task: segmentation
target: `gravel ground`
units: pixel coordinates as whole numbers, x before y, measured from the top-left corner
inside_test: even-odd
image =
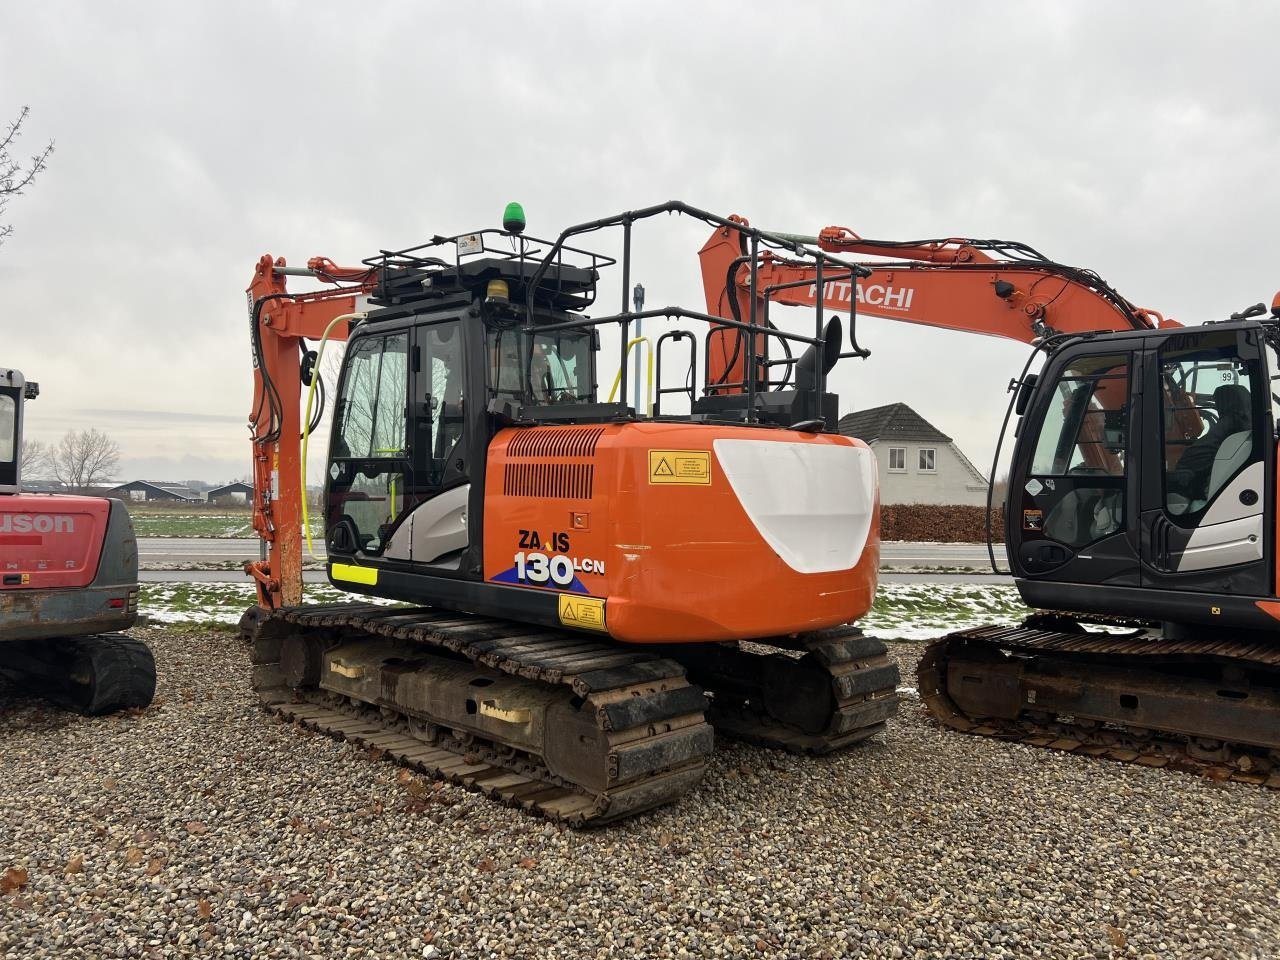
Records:
[[[158,705],[140,716],[93,719],[65,717],[32,703],[0,698],[0,888],[26,884],[0,896],[1,957],[739,957],[1271,957],[1280,954],[1278,793],[944,733],[927,722],[913,699],[887,734],[847,754],[813,761],[723,742],[699,790],[673,806],[602,831],[575,832],[522,816],[453,787],[436,786],[332,741],[269,720],[253,706],[244,653],[228,632],[138,630],[154,647],[161,674]],[[911,676],[919,644],[894,644],[905,677]]]

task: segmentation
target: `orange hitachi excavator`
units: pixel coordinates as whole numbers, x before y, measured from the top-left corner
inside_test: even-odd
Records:
[[[954,729],[1148,765],[1206,769],[1214,776],[1280,787],[1280,601],[1273,373],[1280,354],[1280,297],[1219,320],[1186,327],[1131,304],[1093,273],[1053,262],[1024,244],[956,239],[902,243],[866,240],[843,228],[829,228],[816,237],[773,234],[795,244],[793,251],[751,251],[742,244],[746,223],[733,217],[737,230],[717,229],[700,252],[709,311],[736,320],[750,313],[768,327],[770,303],[814,306],[1021,340],[1035,347],[1021,375],[1012,382],[1009,417],[1017,418],[1003,529],[1011,572],[1024,601],[1039,612],[1020,625],[984,627],[950,634],[927,647],[919,667],[919,691],[933,717]],[[769,357],[773,341],[733,325],[712,332],[714,348],[736,375],[753,364],[762,376],[779,366],[778,386],[813,374],[788,358]],[[808,249],[879,258],[869,276],[831,279],[794,255]]]
[[[642,312],[629,310],[633,241],[670,213],[691,216],[741,239],[746,250],[785,249],[824,278],[849,281],[866,269],[675,202],[570,227],[548,242],[525,235],[522,210],[509,208],[502,228],[439,238],[409,249],[384,251],[346,270],[318,257],[301,269],[264,255],[247,291],[256,388],[250,417],[255,474],[254,521],[265,555],[246,567],[258,586],[258,603],[243,618],[260,698],[272,711],[542,815],[573,824],[603,823],[670,801],[701,778],[716,731],[771,746],[822,754],[878,733],[896,710],[898,673],[883,645],[850,626],[872,603],[879,557],[874,460],[866,446],[836,432],[837,398],[825,390],[826,374],[843,355],[838,324],[826,323],[809,336],[764,328],[750,299],[740,320],[672,306]],[[348,592],[407,604],[303,605],[300,567],[305,510],[302,444],[319,417],[300,410],[304,386],[320,391],[321,351],[332,340],[346,340],[324,473],[324,534],[329,580]],[[603,341],[616,336],[619,396],[627,397],[627,353],[635,320],[661,317],[691,324],[658,337],[650,355],[661,383],[662,350],[684,348],[693,371],[702,333],[711,336],[708,385],[659,391],[647,409],[634,409],[599,390]],[[725,330],[744,331],[793,352],[804,382],[781,390],[751,365],[730,363]],[[617,259],[574,246],[579,236],[607,230],[621,235]],[[602,299],[606,270],[620,278],[621,299]],[[299,274],[322,287],[290,293],[286,280]],[[673,393],[687,394],[688,412],[663,412]]]

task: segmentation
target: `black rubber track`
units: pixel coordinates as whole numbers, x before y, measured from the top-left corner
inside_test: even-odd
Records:
[[[152,652],[142,641],[120,634],[100,634],[67,639],[71,675],[62,697],[53,697],[68,708],[86,715],[101,715],[125,709],[148,707],[153,700],[156,684],[156,671]]]

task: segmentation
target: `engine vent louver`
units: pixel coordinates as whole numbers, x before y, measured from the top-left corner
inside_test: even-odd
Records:
[[[530,464],[506,464],[504,476],[504,494],[511,496],[522,496],[543,498],[590,499],[592,495],[593,474],[594,468],[591,464],[534,463]]]
[[[535,428],[522,431],[508,445],[508,455],[515,457],[594,457],[597,442],[604,432],[603,427],[589,429]]]
[[[520,432],[508,445],[507,452],[510,457],[529,458],[535,462],[505,464],[504,472],[504,494],[510,496],[588,500],[592,497],[594,463],[563,462],[563,458],[590,458],[594,456],[598,440],[604,433],[604,427],[586,429],[574,428],[531,428]]]

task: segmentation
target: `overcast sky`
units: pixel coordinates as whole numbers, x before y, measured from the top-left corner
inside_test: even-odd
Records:
[[[98,427],[122,445],[121,478],[222,481],[247,474],[251,380],[244,289],[260,254],[354,262],[380,249],[497,224],[506,201],[521,200],[534,234],[553,237],[563,226],[674,198],[764,226],[808,234],[833,223],[886,240],[958,235],[1023,240],[1058,260],[1096,269],[1131,300],[1187,322],[1213,319],[1274,294],[1280,283],[1275,230],[1280,207],[1280,77],[1274,61],[1280,6],[1261,3],[660,3],[62,3],[6,4],[0,34],[0,121],[32,107],[20,152],[57,140],[49,171],[7,210],[16,233],[0,247],[1,362],[41,382],[43,394],[28,410],[28,434],[51,441],[70,428]],[[1005,404],[1004,388],[1027,354],[1023,345],[866,319],[859,335],[874,357],[837,369],[842,412],[900,400],[952,436],[985,471]],[[695,255],[706,230],[676,226],[642,265],[649,303],[702,305]]]

